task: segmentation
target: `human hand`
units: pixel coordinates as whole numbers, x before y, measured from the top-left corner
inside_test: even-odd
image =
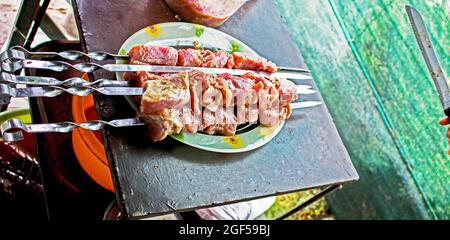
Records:
[[[445,117],[441,119],[439,123],[443,126],[448,125],[450,124],[450,119],[449,117]],[[446,136],[447,136],[448,143],[450,144],[450,126],[447,130]],[[450,150],[449,153],[450,155]]]

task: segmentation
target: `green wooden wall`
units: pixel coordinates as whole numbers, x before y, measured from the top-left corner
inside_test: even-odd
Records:
[[[276,0],[277,5],[292,35],[301,50],[330,111],[361,178],[359,182],[350,184],[328,198],[336,218],[351,219],[450,219],[450,165],[444,128],[438,125],[438,121],[442,116],[442,109],[435,89],[415,40],[404,7],[407,3],[417,8],[422,14],[427,24],[432,40],[445,72],[450,73],[450,59],[448,55],[450,48],[450,1],[443,0]]]

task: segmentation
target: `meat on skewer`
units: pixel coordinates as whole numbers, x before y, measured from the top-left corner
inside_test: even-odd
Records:
[[[273,79],[252,74],[248,74],[241,77],[231,76],[229,74],[213,75],[194,70],[187,72],[163,75],[154,80],[145,81],[144,86],[145,91],[140,102],[140,119],[148,124],[151,138],[155,141],[163,140],[167,135],[178,133],[182,130],[193,133],[199,131],[209,134],[234,135],[239,124],[250,123],[258,121],[264,126],[273,126],[290,117],[291,111],[290,102],[297,99],[296,86],[290,81],[283,79]]]
[[[190,71],[185,73],[169,74],[156,74],[147,72],[125,73],[124,77],[134,85],[145,88],[143,97],[135,97],[135,101],[140,103],[141,109],[139,116],[141,120],[147,123],[151,138],[155,141],[163,140],[167,135],[178,133],[182,130],[193,133],[199,131],[211,134],[234,135],[239,124],[259,122],[267,126],[273,126],[285,119],[289,118],[291,113],[290,102],[297,99],[296,87],[293,83],[285,79],[273,79],[249,73],[239,77],[228,74],[213,75],[197,71]],[[171,47],[137,45],[128,52],[131,64],[171,65],[201,67],[232,68],[273,72],[277,70],[275,64],[261,57],[249,54],[239,53],[230,54],[223,50],[213,52],[208,50],[184,49],[177,50]]]
[[[180,66],[200,67],[223,68],[229,68],[249,70],[273,72],[277,71],[276,65],[266,59],[253,54],[236,52],[231,54],[224,50],[220,50],[213,52],[209,50],[185,49],[181,49],[177,50],[174,48],[166,46],[136,45],[129,51],[130,63],[141,64]]]
[[[136,45],[127,53],[130,57],[130,61],[135,64],[141,64],[160,65],[164,65],[173,66],[177,64],[178,58],[178,53],[176,49],[171,47],[161,46],[152,46]]]

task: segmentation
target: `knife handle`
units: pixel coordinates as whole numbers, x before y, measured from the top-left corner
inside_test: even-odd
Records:
[[[444,114],[448,117],[450,118],[450,108],[446,108],[445,110],[444,108]]]

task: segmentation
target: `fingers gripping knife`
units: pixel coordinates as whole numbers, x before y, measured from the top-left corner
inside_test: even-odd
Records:
[[[406,6],[406,10],[416,38],[418,44],[420,48],[425,61],[432,78],[439,94],[440,100],[443,106],[445,115],[450,118],[450,98],[449,87],[443,71],[438,60],[432,44],[424,22],[422,17],[417,10],[410,6]]]

